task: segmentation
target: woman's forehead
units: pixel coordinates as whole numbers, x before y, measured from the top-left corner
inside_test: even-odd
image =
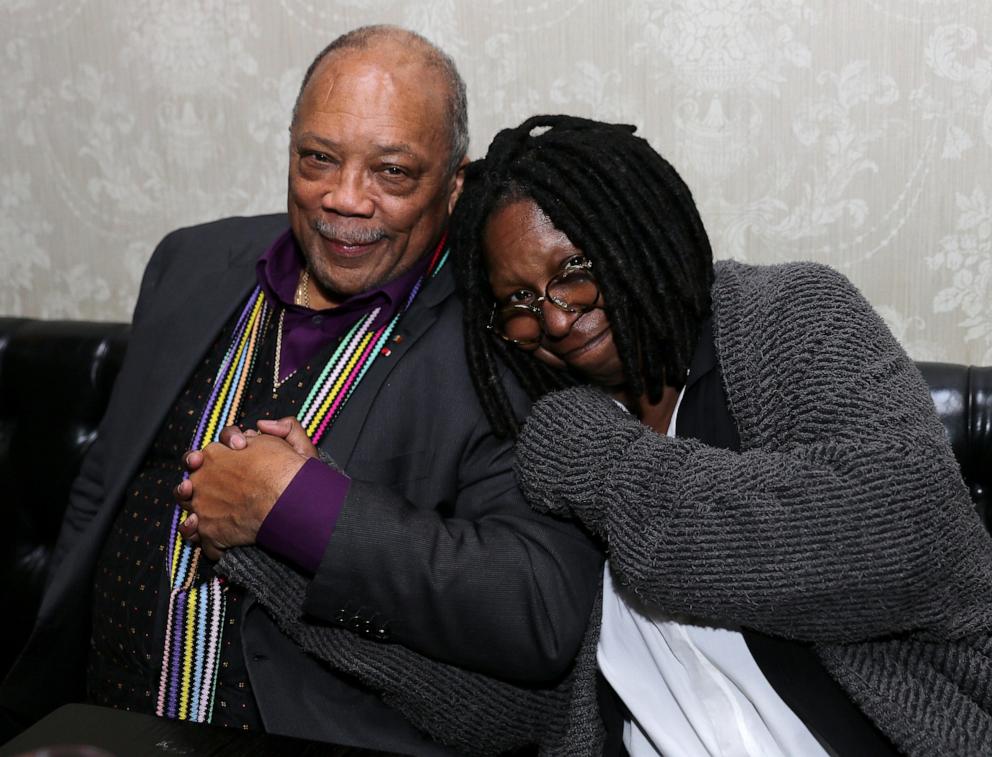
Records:
[[[483,232],[483,251],[488,272],[494,286],[503,281],[555,270],[559,267],[562,260],[580,252],[564,233],[556,227],[540,207],[532,199],[520,199],[499,207],[490,216]]]

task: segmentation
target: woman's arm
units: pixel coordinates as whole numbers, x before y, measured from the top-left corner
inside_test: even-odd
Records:
[[[841,276],[807,266],[762,309],[770,320],[737,340],[734,366],[720,354],[745,450],[740,453],[707,447],[695,440],[662,438],[619,410],[609,397],[591,388],[569,389],[537,402],[519,441],[518,474],[527,498],[538,508],[571,513],[607,540],[611,564],[620,582],[644,600],[666,612],[743,625],[774,634],[812,641],[851,641],[921,630],[941,638],[989,627],[988,595],[992,588],[992,547],[974,512],[918,371],[857,292]],[[809,318],[795,317],[796,310],[807,311],[802,276],[814,276],[818,292],[826,292]]]

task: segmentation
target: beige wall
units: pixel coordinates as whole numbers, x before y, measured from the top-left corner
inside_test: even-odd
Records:
[[[387,21],[427,34],[455,57],[469,85],[473,157],[481,154],[497,129],[537,112],[569,112],[631,122],[680,168],[695,194],[719,256],[766,262],[813,258],[839,268],[859,285],[915,358],[992,364],[992,1],[969,0],[395,0],[0,0],[0,314],[127,320],[143,267],[156,241],[171,228],[227,215],[277,211],[284,205],[287,120],[298,82],[312,55],[335,35],[358,24]]]

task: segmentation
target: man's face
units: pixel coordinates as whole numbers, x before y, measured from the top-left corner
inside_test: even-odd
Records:
[[[305,90],[291,132],[288,207],[291,226],[312,273],[326,296],[335,303],[399,276],[439,239],[462,186],[462,172],[449,176],[449,132],[445,104],[446,87],[439,73],[394,46],[380,45],[364,50],[349,50],[330,54],[314,73]]]

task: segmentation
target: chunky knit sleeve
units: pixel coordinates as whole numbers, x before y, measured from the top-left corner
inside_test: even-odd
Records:
[[[641,599],[665,612],[755,628],[769,633],[811,641],[854,641],[916,631],[935,638],[965,635],[991,626],[988,597],[992,591],[992,544],[974,513],[920,374],[864,299],[842,276],[820,266],[798,265],[758,268],[736,265],[720,267],[714,294],[716,341],[731,409],[742,439],[741,453],[710,448],[696,441],[661,437],[615,407],[611,399],[587,387],[551,394],[536,404],[519,440],[518,472],[525,494],[541,508],[572,512],[607,539],[612,569]]]
[[[307,582],[297,571],[254,546],[227,550],[216,567],[221,574],[249,590],[282,631],[307,653],[361,682],[432,738],[465,754],[502,754],[540,743],[543,753],[558,754],[557,741],[564,738],[564,703],[572,678],[565,679],[555,687],[520,686],[459,667],[432,660],[401,645],[377,642],[345,629],[322,623],[308,615],[303,608]],[[590,678],[591,671],[585,670],[583,678]]]

